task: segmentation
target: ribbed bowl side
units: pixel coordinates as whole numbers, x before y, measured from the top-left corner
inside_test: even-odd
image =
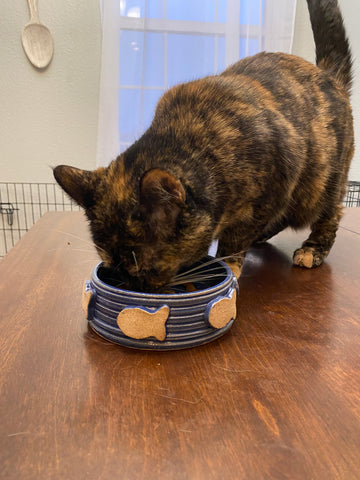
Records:
[[[220,329],[213,328],[205,319],[205,309],[210,302],[220,296],[226,296],[236,284],[236,280],[228,266],[224,262],[218,261],[217,265],[222,268],[223,276],[219,277],[220,282],[205,289],[190,292],[167,294],[148,294],[124,290],[107,284],[99,278],[98,273],[102,264],[97,265],[93,272],[91,282],[96,294],[96,299],[93,317],[90,321],[90,325],[95,329],[98,334],[113,342],[134,348],[155,349],[165,350],[187,348],[207,343],[218,338],[231,328],[232,320],[226,326]],[[166,323],[166,341],[151,339],[136,340],[125,336],[117,325],[117,317],[120,311],[126,307],[159,308],[166,304],[170,309],[170,315]]]

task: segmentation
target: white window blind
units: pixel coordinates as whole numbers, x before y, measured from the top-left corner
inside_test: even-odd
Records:
[[[150,124],[157,101],[166,89],[178,83],[221,72],[229,65],[244,57],[264,50],[289,52],[291,47],[296,0],[102,0],[103,39],[99,115],[98,165],[106,165],[140,136]]]

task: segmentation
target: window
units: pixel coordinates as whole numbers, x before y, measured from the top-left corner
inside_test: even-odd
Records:
[[[100,103],[98,164],[106,164],[120,152],[125,150],[150,124],[157,101],[166,89],[178,83],[221,72],[229,65],[239,59],[263,50],[275,50],[290,51],[292,35],[295,0],[103,0],[103,49]]]

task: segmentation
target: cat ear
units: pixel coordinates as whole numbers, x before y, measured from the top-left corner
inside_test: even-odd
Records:
[[[140,203],[147,213],[147,217],[149,221],[149,226],[156,235],[164,237],[172,233],[175,227],[176,221],[180,212],[185,205],[186,195],[183,185],[175,176],[165,171],[158,169],[151,169],[142,178],[140,186]]]
[[[64,165],[60,165],[54,168],[53,173],[56,181],[69,196],[79,205],[84,208],[88,208],[93,205],[94,201],[93,172],[79,169],[77,168]]]

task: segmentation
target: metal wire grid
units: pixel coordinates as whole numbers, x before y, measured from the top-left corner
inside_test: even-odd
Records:
[[[13,183],[0,182],[0,258],[4,256],[41,216],[50,211],[71,211],[80,209],[60,188],[56,183]]]
[[[41,216],[50,211],[72,211],[80,209],[60,188],[56,183],[13,183],[0,182],[0,259],[4,256]],[[348,207],[360,207],[360,182],[351,180],[348,184],[348,190],[343,203]]]
[[[349,181],[348,184],[348,188],[347,193],[344,200],[344,205],[347,207],[360,207],[360,182],[356,181]]]

